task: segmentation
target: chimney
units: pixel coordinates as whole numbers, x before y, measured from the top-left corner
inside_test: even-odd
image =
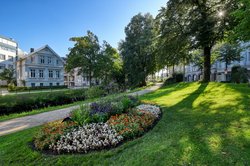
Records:
[[[30,48],[30,53],[34,52],[34,48]]]

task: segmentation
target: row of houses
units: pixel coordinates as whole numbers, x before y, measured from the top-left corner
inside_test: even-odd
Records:
[[[6,37],[0,36],[0,72],[2,72],[5,68],[14,69],[17,83],[17,86],[35,87],[36,86],[59,86],[63,85],[72,86],[89,86],[88,76],[82,76],[78,75],[78,70],[76,69],[70,73],[66,73],[64,69],[65,63],[65,59],[61,58],[50,46],[46,45],[38,49],[31,48],[29,53],[25,53],[18,47],[18,43],[12,39]],[[7,85],[7,81],[0,80],[0,85]],[[94,83],[97,81],[93,79]]]
[[[241,52],[241,60],[239,61],[233,61],[226,69],[226,65],[225,62],[215,61],[211,66],[211,72],[210,79],[211,81],[220,82],[228,81],[231,79],[231,75],[232,67],[235,66],[240,66],[246,68],[249,74],[248,74],[250,77],[250,48],[244,46],[245,49]],[[191,63],[190,64],[183,66],[179,65],[174,67],[174,72],[178,72],[185,73],[185,81],[189,82],[198,81],[202,79],[203,75],[202,70],[199,69],[195,64]],[[169,68],[167,67],[156,73],[156,77],[161,78],[166,78],[172,75],[173,71],[172,67]],[[250,79],[249,77],[249,81],[250,83]]]

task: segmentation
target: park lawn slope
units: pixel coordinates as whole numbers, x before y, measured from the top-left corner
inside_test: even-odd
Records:
[[[29,148],[29,142],[31,142],[33,134],[37,131],[39,127],[34,128],[6,136],[0,137],[0,163],[8,164],[41,165],[91,165],[95,164],[104,165],[184,165],[250,165],[250,89],[246,84],[241,85],[217,83],[202,84],[198,83],[181,83],[165,87],[153,93],[142,96],[141,99],[154,102],[162,106],[163,110],[163,117],[153,129],[143,136],[133,141],[127,142],[116,148],[99,152],[94,152],[84,155],[61,155],[55,156],[42,154]]]

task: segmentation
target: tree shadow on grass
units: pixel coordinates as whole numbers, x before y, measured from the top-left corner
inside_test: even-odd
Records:
[[[249,107],[247,103],[243,98],[230,101],[237,105],[232,108],[232,105],[217,107],[210,109],[217,103],[216,98],[213,100],[205,100],[199,103],[194,107],[194,102],[201,95],[207,95],[204,92],[208,85],[209,84],[200,84],[199,88],[182,100],[173,106],[169,107],[166,107],[166,114],[162,123],[165,123],[167,131],[169,135],[169,141],[171,141],[175,149],[173,151],[178,159],[178,164],[219,164],[232,165],[236,164],[245,165],[249,164],[250,160],[250,140],[249,131],[250,123],[249,119],[250,115],[245,109]],[[243,109],[243,112],[238,110]]]

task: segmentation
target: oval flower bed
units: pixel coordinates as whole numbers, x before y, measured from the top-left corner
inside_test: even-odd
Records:
[[[130,96],[125,96],[114,99],[111,99],[82,106],[78,109],[72,111],[70,116],[65,122],[60,121],[52,122],[45,125],[35,136],[33,141],[35,148],[39,150],[53,152],[54,154],[67,153],[87,153],[94,150],[108,149],[109,148],[115,147],[127,140],[130,140],[142,135],[151,128],[160,119],[161,113],[160,108],[154,105],[146,104],[141,104],[137,98]]]

